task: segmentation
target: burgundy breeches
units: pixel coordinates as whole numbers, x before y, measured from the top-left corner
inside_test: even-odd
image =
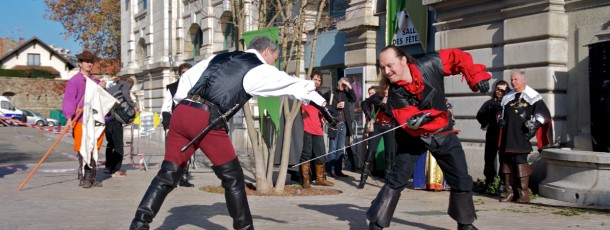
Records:
[[[214,166],[218,166],[226,163],[236,158],[236,154],[231,141],[225,129],[219,130],[211,130],[208,134],[192,145],[184,152],[179,151],[203,130],[208,126],[210,113],[203,109],[192,107],[188,105],[179,104],[173,112],[170,122],[170,128],[167,137],[165,155],[165,160],[175,163],[182,167],[186,167],[187,162],[197,149],[201,149]]]

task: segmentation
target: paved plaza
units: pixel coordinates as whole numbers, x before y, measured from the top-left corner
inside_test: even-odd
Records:
[[[144,153],[144,159],[148,164],[148,172],[140,164],[137,157],[133,167],[129,158],[124,160],[125,177],[111,177],[101,174],[97,179],[103,181],[103,187],[86,189],[77,186],[76,171],[77,164],[71,151],[72,140],[68,137],[62,139],[58,146],[27,183],[21,191],[16,190],[58,135],[25,127],[0,127],[0,198],[2,207],[0,211],[0,229],[127,229],[141,198],[158,169],[162,159],[163,145],[151,139],[142,138],[133,142],[137,153]],[[336,180],[330,179],[337,184],[333,188],[341,191],[339,195],[278,197],[270,196],[248,196],[256,229],[367,229],[365,212],[382,185],[381,181],[369,180],[369,184],[362,190],[356,189],[359,174],[347,171],[349,178]],[[582,206],[544,198],[536,198],[528,205],[498,202],[496,198],[476,194],[474,198],[478,219],[474,224],[480,229],[610,229],[610,207]],[[197,169],[192,169],[194,188],[177,187],[168,197],[151,225],[152,229],[232,229],[232,223],[225,206],[223,195],[205,192],[198,189],[204,185],[220,185],[204,156],[197,155]],[[446,213],[449,192],[435,192],[407,189],[403,191],[390,229],[456,229],[456,224]],[[253,155],[248,153],[239,153],[248,181],[254,181]],[[105,159],[102,150],[101,159]]]

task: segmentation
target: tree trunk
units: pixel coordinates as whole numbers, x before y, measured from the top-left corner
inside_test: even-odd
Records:
[[[270,192],[272,188],[272,184],[267,179],[265,171],[266,167],[264,159],[265,152],[267,151],[264,142],[260,141],[258,133],[255,128],[251,110],[249,102],[247,102],[243,107],[246,124],[249,138],[252,144],[254,153],[255,163],[255,170],[256,186],[257,192],[264,194]]]
[[[289,156],[291,144],[291,135],[294,122],[298,112],[300,112],[301,102],[296,100],[293,101],[292,108],[288,107],[288,100],[283,100],[283,110],[284,114],[289,114],[285,117],[283,138],[282,155],[279,172],[275,187],[275,193],[283,194],[285,185],[288,166],[289,160]]]

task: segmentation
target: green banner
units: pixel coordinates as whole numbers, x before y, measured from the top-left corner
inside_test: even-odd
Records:
[[[265,109],[270,116],[274,123],[276,128],[275,132],[279,134],[280,122],[280,117],[281,113],[280,108],[280,97],[257,97],[258,104],[260,127],[264,127],[263,120]],[[255,37],[260,36],[264,36],[269,38],[277,43],[279,36],[279,27],[273,27],[260,30],[252,31],[248,31],[243,33],[243,38],[247,49],[249,44]],[[279,62],[275,64],[277,66]],[[261,134],[264,132],[260,132]]]

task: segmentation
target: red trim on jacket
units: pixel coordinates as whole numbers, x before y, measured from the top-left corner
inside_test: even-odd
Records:
[[[479,81],[491,79],[490,73],[485,72],[485,65],[479,64],[474,64],[470,54],[458,49],[452,48],[453,49],[440,50],[438,53],[443,64],[444,75],[448,76],[462,73],[473,93],[477,90],[476,85]],[[391,111],[399,124],[404,124],[406,120],[416,114],[430,112],[432,121],[421,126],[416,131],[404,126],[403,127],[410,135],[415,136],[430,134],[448,125],[449,119],[448,111],[439,111],[434,109],[424,110],[420,110],[415,106],[408,106],[404,108],[396,108]],[[408,64],[412,78],[412,82],[400,81],[396,82],[397,86],[402,86],[411,93],[416,95],[421,100],[424,87],[423,79],[420,72],[417,68],[415,64]]]

